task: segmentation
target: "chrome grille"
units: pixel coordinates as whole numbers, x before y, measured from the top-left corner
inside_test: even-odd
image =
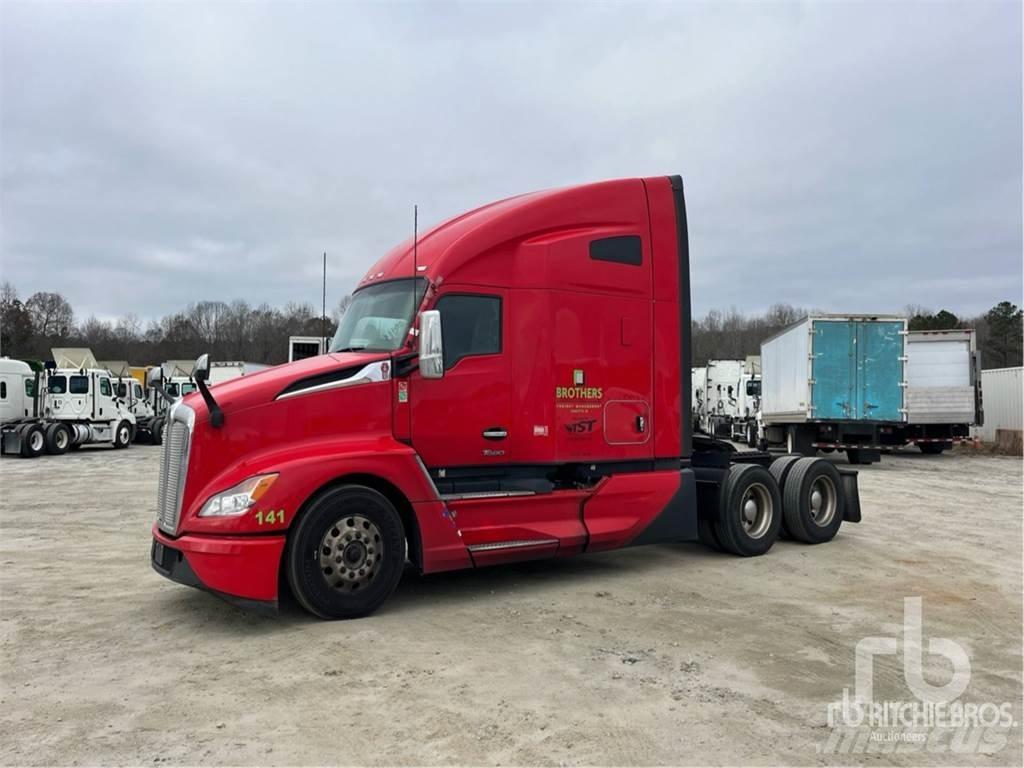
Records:
[[[176,403],[168,414],[163,442],[163,449],[158,487],[157,512],[158,525],[165,532],[173,534],[177,531],[181,510],[181,500],[187,469],[188,455],[194,414],[190,408],[180,403]]]

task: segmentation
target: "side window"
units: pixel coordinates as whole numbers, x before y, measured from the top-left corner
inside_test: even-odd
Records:
[[[110,380],[106,378],[101,378],[99,381],[99,390],[101,395],[106,396],[111,396],[111,387]]]
[[[133,384],[134,397],[141,400],[143,397],[143,393],[141,385],[138,383]]]
[[[35,397],[35,383],[34,379],[25,379],[24,385],[25,389],[25,395],[30,398]]]
[[[444,353],[444,366],[447,371],[465,356],[501,353],[501,298],[492,296],[454,294],[441,297],[435,306],[441,312]]]
[[[70,376],[69,387],[69,394],[87,394],[89,390],[89,380],[87,376],[77,375]]]
[[[590,244],[590,259],[635,266],[640,266],[642,262],[642,242],[640,236],[618,236],[593,240]]]
[[[7,383],[4,381],[0,381],[0,400],[7,400]]]
[[[118,398],[125,399],[128,397],[128,385],[123,382],[118,382],[115,386],[116,395]]]

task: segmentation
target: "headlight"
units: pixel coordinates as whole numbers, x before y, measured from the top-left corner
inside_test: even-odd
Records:
[[[250,477],[233,487],[213,496],[204,504],[199,513],[200,517],[225,516],[231,516],[243,514],[255,504],[266,492],[278,477],[277,473],[269,474]]]

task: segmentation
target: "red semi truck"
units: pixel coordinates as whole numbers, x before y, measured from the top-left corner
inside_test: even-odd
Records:
[[[689,253],[682,179],[676,176],[617,180],[517,196],[457,216],[388,252],[362,279],[328,353],[208,387],[208,362],[201,356],[194,374],[201,389],[171,406],[165,434],[151,560],[158,573],[254,608],[275,606],[286,588],[305,609],[322,618],[350,618],[376,610],[394,590],[408,562],[422,574],[646,544],[695,540],[744,557],[766,553],[783,529],[794,539],[816,544],[832,539],[843,520],[860,521],[856,473],[821,459],[736,452],[729,445],[692,434]]]

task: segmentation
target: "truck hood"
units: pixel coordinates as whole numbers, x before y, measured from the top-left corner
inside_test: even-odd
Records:
[[[354,352],[350,353],[327,354],[273,367],[210,386],[211,393],[227,417],[230,413],[271,402],[286,389],[308,379],[312,385],[317,377],[329,376],[353,369],[358,369],[372,362],[389,359],[389,352]],[[183,401],[195,412],[197,420],[206,420],[208,412],[201,394],[197,391],[186,396]]]

